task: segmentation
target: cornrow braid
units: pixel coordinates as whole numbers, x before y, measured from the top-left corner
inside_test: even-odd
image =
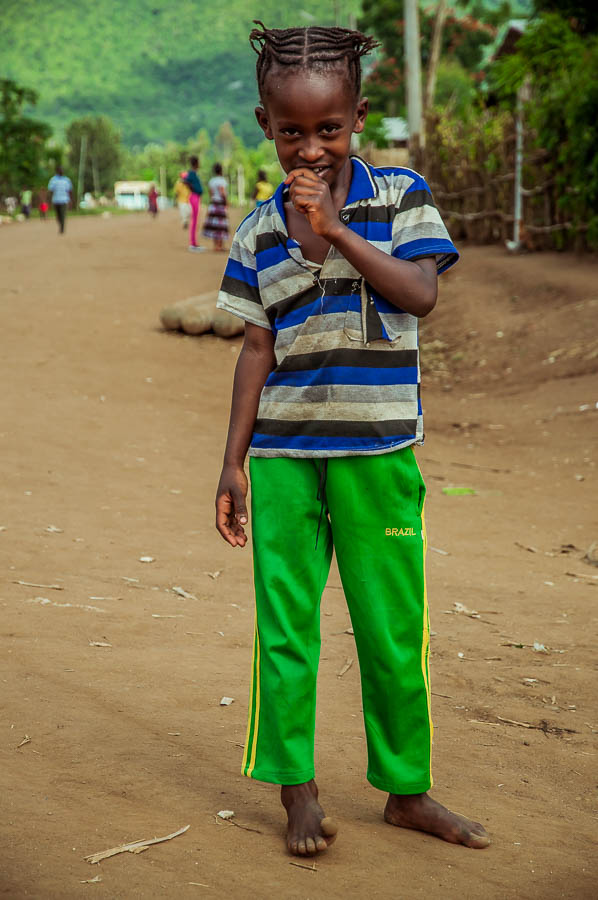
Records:
[[[353,85],[357,97],[361,89],[361,58],[380,44],[374,38],[357,31],[339,27],[326,27],[314,26],[283,29],[267,29],[261,21],[253,20],[259,28],[254,28],[249,35],[249,42],[258,55],[256,70],[259,94],[264,100],[266,76],[274,65],[283,67],[313,69],[327,68],[342,63],[347,65],[349,77]]]

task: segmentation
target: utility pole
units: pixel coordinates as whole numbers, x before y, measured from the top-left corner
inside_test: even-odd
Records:
[[[80,204],[84,181],[84,176],[87,142],[87,134],[84,132],[81,136],[79,164],[77,186],[77,205]]]
[[[434,23],[433,33],[430,57],[428,65],[425,94],[424,99],[424,116],[427,114],[434,101],[437,72],[442,42],[442,35],[447,12],[447,7],[446,0],[439,0]]]
[[[406,90],[409,136],[409,150],[411,162],[417,164],[420,148],[425,147],[425,135],[422,129],[422,101],[419,14],[418,0],[404,0],[404,46]]]

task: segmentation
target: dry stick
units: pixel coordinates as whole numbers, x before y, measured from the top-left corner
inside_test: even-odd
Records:
[[[458,467],[470,469],[489,471],[495,473],[508,474],[512,471],[509,469],[499,468],[483,465],[479,465],[468,463],[461,462],[451,461],[451,465]]]
[[[437,692],[431,691],[431,694],[435,696],[441,697],[447,699],[454,699],[454,698],[448,695],[445,695]]]
[[[545,735],[549,733],[560,733],[564,732],[572,734],[577,734],[578,732],[572,729],[562,728],[559,726],[550,726],[544,721],[541,725],[536,725],[529,723],[520,722],[516,720],[513,720],[496,715],[497,719],[504,723],[516,726],[542,731]]]
[[[164,837],[150,839],[127,843],[108,850],[88,855],[83,858],[93,864],[99,863],[102,860],[121,853],[126,852],[138,853],[149,848],[152,845],[170,840],[186,832],[191,827],[188,825]]]
[[[261,830],[247,826],[237,822],[232,819],[225,819],[226,824],[234,825],[235,826],[248,831],[260,834],[264,834]]]
[[[26,581],[20,580],[14,580],[13,583],[25,586],[58,590],[64,590],[64,587],[62,585],[52,584],[43,584],[31,583]]]
[[[291,862],[288,864],[298,867],[309,870],[309,871],[316,872],[318,871],[316,867],[315,863],[311,866],[310,866],[296,862]]]

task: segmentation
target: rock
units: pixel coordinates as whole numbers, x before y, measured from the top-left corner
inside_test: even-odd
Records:
[[[213,331],[218,335],[222,337],[228,338],[244,333],[244,323],[242,319],[225,310],[220,309],[216,309],[213,315],[212,324]]]

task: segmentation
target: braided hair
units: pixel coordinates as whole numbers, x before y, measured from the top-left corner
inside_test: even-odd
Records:
[[[340,27],[325,27],[315,26],[284,29],[267,29],[261,21],[254,19],[254,24],[261,26],[252,30],[249,36],[250,44],[258,55],[256,70],[259,94],[263,102],[265,94],[265,84],[267,76],[271,69],[276,66],[301,69],[321,70],[340,65],[346,66],[348,76],[356,97],[359,97],[361,86],[361,58],[380,44],[375,39],[360,32]]]

